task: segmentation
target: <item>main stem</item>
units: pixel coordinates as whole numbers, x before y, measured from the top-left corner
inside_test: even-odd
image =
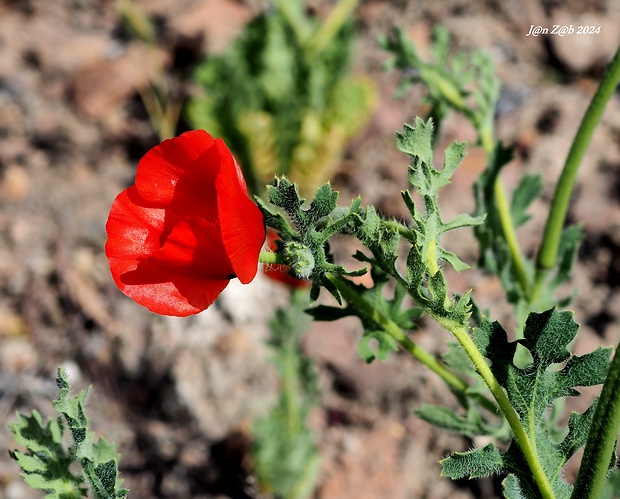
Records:
[[[604,384],[596,407],[593,421],[589,433],[572,497],[574,499],[598,499],[601,495],[616,444],[620,425],[620,354],[618,345]]]
[[[555,495],[538,456],[535,444],[529,438],[523,426],[519,417],[501,386],[493,374],[489,366],[469,335],[465,327],[449,319],[431,314],[434,319],[447,330],[452,333],[462,346],[472,361],[475,367],[488,387],[509,424],[532,473],[534,479],[538,486],[542,499],[554,499]]]
[[[613,94],[620,81],[620,47],[619,47],[602,80],[583,118],[575,137],[568,155],[556,188],[537,259],[537,269],[535,295],[539,294],[544,282],[544,278],[547,272],[555,267],[562,232],[571,195],[573,191],[577,173],[595,129],[601,118],[607,103]]]

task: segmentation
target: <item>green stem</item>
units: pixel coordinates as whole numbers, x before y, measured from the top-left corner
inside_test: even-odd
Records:
[[[525,267],[524,258],[521,251],[512,217],[507,195],[502,181],[498,176],[495,181],[493,191],[495,206],[502,231],[513,263],[515,276],[526,296],[529,292],[529,281]],[[480,142],[488,158],[490,157],[495,146],[495,142],[493,135],[492,127],[477,123],[476,126],[479,132],[479,136]]]
[[[589,433],[576,482],[571,498],[576,499],[597,499],[601,496],[609,467],[616,444],[620,425],[620,344],[617,348],[600,395],[595,411],[594,418]]]
[[[512,430],[516,440],[530,468],[533,477],[538,486],[542,499],[554,499],[555,497],[552,487],[545,473],[537,453],[535,443],[531,441],[508,397],[497,380],[480,352],[469,335],[465,327],[449,319],[432,314],[429,314],[443,327],[455,336],[466,352],[491,392]]]
[[[284,346],[284,361],[281,370],[281,375],[286,411],[286,418],[289,440],[292,441],[299,432],[302,424],[299,411],[299,401],[297,396],[298,376],[299,368],[297,364],[297,360],[299,347],[296,337],[289,337],[287,342]]]
[[[327,19],[319,27],[310,40],[307,47],[310,52],[315,55],[321,52],[324,48],[328,46],[330,42],[340,30],[358,4],[360,0],[341,0],[333,9]]]
[[[387,333],[398,342],[404,350],[434,372],[456,392],[463,397],[473,398],[488,410],[495,414],[497,413],[497,408],[490,400],[476,394],[467,393],[469,385],[449,370],[434,357],[407,336],[397,324],[374,308],[349,285],[347,281],[335,275],[327,274],[326,276],[334,285],[346,300],[350,304],[380,326]]]
[[[286,264],[284,257],[280,254],[267,251],[261,251],[259,257],[259,263],[274,264],[279,265]]]
[[[554,269],[563,228],[578,169],[584,156],[594,131],[601,118],[607,103],[613,94],[620,80],[620,48],[619,48],[607,70],[583,118],[575,137],[568,155],[555,191],[537,259],[537,282],[545,270]],[[543,285],[537,283],[537,290]]]
[[[300,45],[303,45],[310,35],[310,27],[301,10],[299,2],[288,0],[272,0],[277,9],[286,20],[293,31]]]
[[[526,296],[528,295],[530,287],[522,253],[517,238],[504,185],[499,177],[495,180],[494,187],[494,194],[495,206],[505,240],[509,250],[513,264],[515,276]]]

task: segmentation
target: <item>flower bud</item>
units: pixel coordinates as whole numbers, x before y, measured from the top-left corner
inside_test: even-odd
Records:
[[[296,277],[300,279],[308,279],[312,274],[315,264],[315,260],[310,248],[302,244],[295,242],[288,242],[284,248],[284,254],[287,260],[291,273]]]

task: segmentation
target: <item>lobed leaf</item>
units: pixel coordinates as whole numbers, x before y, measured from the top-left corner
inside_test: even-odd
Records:
[[[456,480],[466,477],[471,478],[480,478],[498,474],[504,470],[505,465],[503,456],[494,444],[489,444],[484,447],[465,452],[457,452],[440,461],[442,468],[441,475]]]
[[[467,418],[460,416],[448,408],[443,406],[423,404],[413,412],[419,417],[427,422],[444,429],[463,435],[471,437],[479,435],[487,435],[490,433],[487,425],[476,411],[470,411]]]
[[[391,336],[383,331],[365,331],[358,345],[358,356],[367,363],[371,363],[376,358],[383,362],[387,360],[389,353],[398,351],[398,344]],[[373,349],[373,344],[375,345]]]
[[[515,227],[521,226],[532,217],[526,212],[530,206],[540,195],[542,191],[542,180],[539,174],[536,175],[526,174],[522,178],[518,186],[513,193],[511,204],[511,214],[513,223]]]

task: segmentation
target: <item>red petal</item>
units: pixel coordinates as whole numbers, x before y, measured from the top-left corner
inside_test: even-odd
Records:
[[[251,282],[257,273],[259,255],[265,239],[265,227],[263,215],[259,209],[248,197],[247,188],[240,168],[235,159],[221,139],[217,139],[215,143],[220,150],[221,162],[220,172],[215,181],[219,216],[223,242],[235,273],[243,285]]]
[[[220,169],[220,150],[215,145],[214,139],[204,130],[197,130],[184,133],[178,137],[166,140],[149,150],[139,163],[136,178],[137,189],[144,198],[163,207],[173,207],[177,212],[199,215],[213,221],[217,218],[215,179]]]
[[[168,268],[179,274],[196,280],[229,279],[234,278],[234,271],[223,244],[219,226],[210,223],[201,218],[195,217],[189,217],[176,221],[160,250],[149,258],[149,262]]]
[[[159,314],[183,316],[194,314],[210,306],[227,284],[233,272],[231,263],[226,255],[218,226],[198,217],[181,218],[174,211],[155,208],[138,193],[136,187],[132,186],[117,197],[112,206],[106,227],[108,234],[106,250],[114,280],[122,292],[140,304]]]
[[[160,248],[160,237],[164,228],[165,210],[154,207],[140,196],[134,185],[117,195],[112,205],[106,226],[108,237],[105,248],[106,255],[110,258],[131,259],[137,259],[150,256]]]
[[[141,305],[160,315],[187,316],[201,312],[209,307],[228,284],[229,280],[218,280],[202,281],[198,286],[196,280],[178,276],[177,274],[163,272],[161,268],[151,270],[146,266],[139,270],[121,275],[121,279],[125,279],[130,282],[117,281],[117,284],[123,293]],[[144,273],[148,277],[155,277],[161,281],[147,284],[130,284],[133,279],[140,280]],[[156,270],[160,270],[160,274],[156,274]]]

